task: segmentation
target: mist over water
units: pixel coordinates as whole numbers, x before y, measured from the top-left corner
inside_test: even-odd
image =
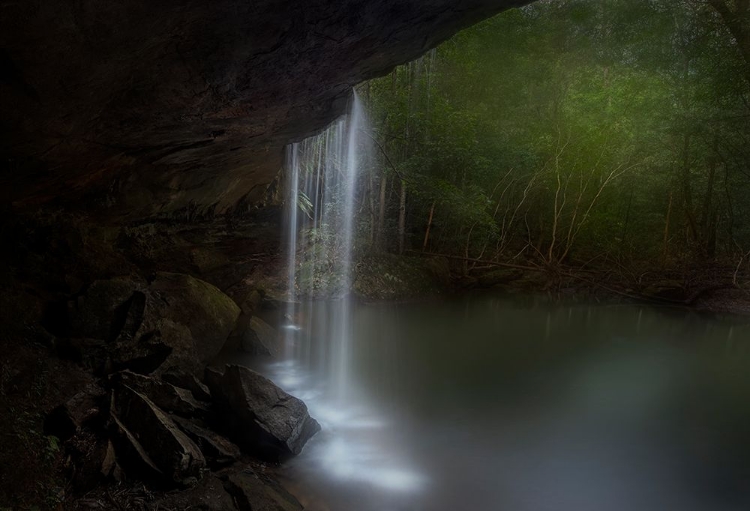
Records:
[[[287,305],[264,319],[282,328],[284,357],[260,366],[252,360],[237,360],[257,368],[290,393],[303,399],[322,428],[300,455],[282,468],[291,488],[310,511],[439,511],[474,510],[545,511],[736,511],[750,506],[750,324],[731,319],[717,320],[675,310],[638,307],[553,304],[535,297],[473,296],[454,301],[425,304],[357,304],[351,297],[356,181],[368,159],[367,128],[360,99],[354,95],[349,114],[317,136],[289,147],[287,158],[289,177],[288,219],[289,285]],[[315,294],[339,297],[317,302]]]
[[[750,506],[750,409],[750,327],[744,322],[714,320],[680,312],[625,306],[552,305],[543,300],[478,296],[454,302],[417,305],[349,305],[352,330],[349,391],[343,400],[329,377],[335,343],[330,331],[343,304],[339,301],[305,303],[297,312],[305,327],[295,331],[308,356],[267,365],[260,369],[288,391],[304,399],[324,429],[285,470],[296,491],[311,509],[352,510],[407,510],[506,509],[515,511],[738,510]]]

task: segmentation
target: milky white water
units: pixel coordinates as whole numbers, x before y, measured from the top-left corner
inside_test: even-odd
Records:
[[[560,305],[535,298],[476,296],[450,302],[421,305],[366,305],[354,303],[349,294],[355,237],[357,181],[369,159],[366,120],[361,103],[355,95],[348,114],[319,135],[288,147],[288,305],[264,318],[280,329],[284,340],[284,357],[262,364],[239,356],[237,362],[257,368],[287,391],[303,399],[323,428],[297,457],[282,468],[289,485],[310,511],[452,511],[485,510],[535,511],[730,511],[750,509],[750,327],[745,320],[715,320],[682,312],[629,306]],[[338,297],[327,301],[312,300],[314,294]]]
[[[298,325],[291,325],[301,357],[263,365],[260,369],[289,392],[303,398],[324,429],[283,469],[296,493],[312,508],[339,511],[422,510],[602,511],[733,510],[750,509],[750,327],[745,320],[715,320],[679,312],[628,306],[551,305],[541,300],[479,296],[452,302],[421,305],[347,305],[352,335],[349,357],[349,388],[344,399],[329,374],[335,370],[337,342],[331,336],[343,305],[338,301],[306,303],[297,310]]]

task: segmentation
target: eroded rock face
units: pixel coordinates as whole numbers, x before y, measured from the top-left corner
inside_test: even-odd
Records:
[[[281,460],[299,454],[307,441],[320,430],[319,424],[309,415],[306,405],[299,399],[286,393],[267,378],[247,368],[236,365],[227,365],[223,373],[211,368],[206,370],[206,381],[220,414],[221,422],[227,434],[245,450],[250,453],[272,461]]]
[[[462,28],[526,0],[313,0],[306,2],[283,0],[188,2],[157,2],[98,0],[60,2],[29,0],[22,2],[3,2],[0,20],[0,138],[0,201],[12,202],[21,209],[52,202],[139,219],[177,211],[218,211],[259,200],[279,169],[284,144],[317,132],[343,112],[353,85],[413,59]]]

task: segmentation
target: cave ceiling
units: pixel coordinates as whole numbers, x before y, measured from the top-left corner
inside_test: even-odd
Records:
[[[220,212],[261,199],[282,165],[284,145],[320,130],[344,111],[353,86],[423,54],[461,29],[524,1],[514,0],[377,0],[366,1],[214,0],[77,0],[0,0],[0,102],[2,109],[0,200],[18,210],[34,210],[42,207],[80,209],[114,218],[136,220],[191,208]]]

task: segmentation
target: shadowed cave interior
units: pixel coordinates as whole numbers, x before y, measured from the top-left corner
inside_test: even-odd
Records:
[[[451,509],[544,510],[740,510],[750,505],[749,374],[750,308],[750,3],[746,0],[445,0],[137,2],[0,1],[0,209],[0,351],[0,510],[202,510],[439,511]]]

